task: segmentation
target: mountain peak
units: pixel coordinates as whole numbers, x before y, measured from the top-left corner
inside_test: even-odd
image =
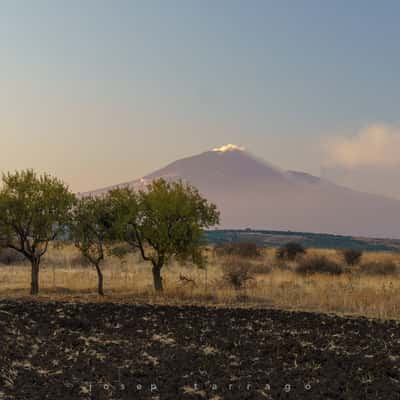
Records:
[[[216,204],[221,211],[222,228],[232,228],[251,227],[255,229],[266,229],[317,232],[324,232],[362,236],[381,237],[400,237],[400,202],[398,201],[355,191],[335,185],[303,172],[283,170],[255,157],[236,144],[226,144],[220,147],[195,155],[177,160],[158,170],[140,179],[91,192],[82,195],[97,195],[105,193],[114,187],[131,187],[137,190],[144,190],[147,184],[155,179],[163,178],[169,181],[181,180],[192,184],[210,201]]]
[[[222,146],[217,148],[215,148],[211,151],[217,152],[221,152],[222,153],[232,151],[243,151],[245,150],[244,147],[239,146],[234,144],[226,144]]]

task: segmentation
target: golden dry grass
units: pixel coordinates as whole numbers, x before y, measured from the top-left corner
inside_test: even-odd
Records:
[[[334,313],[360,315],[371,317],[400,319],[400,275],[378,276],[363,274],[358,267],[339,276],[320,274],[301,276],[295,272],[296,263],[277,263],[272,249],[265,251],[262,258],[254,261],[240,261],[251,264],[251,270],[254,278],[243,290],[234,290],[223,278],[223,269],[220,263],[229,261],[211,257],[207,271],[173,264],[165,267],[163,271],[165,290],[161,296],[154,293],[150,266],[140,261],[136,255],[130,255],[125,263],[117,259],[110,259],[103,265],[106,297],[102,299],[96,295],[97,278],[94,268],[74,265],[77,254],[74,248],[68,247],[60,250],[52,248],[43,263],[40,274],[41,293],[38,300],[108,301],[206,304],[236,306],[260,306]],[[29,291],[30,275],[29,265],[19,265],[5,266],[0,265],[0,297],[6,298],[25,297]],[[391,260],[400,266],[400,256],[396,254],[365,253],[362,262]],[[306,257],[316,254],[322,254],[343,264],[340,254],[333,250],[311,250]],[[181,276],[188,278],[182,281]]]

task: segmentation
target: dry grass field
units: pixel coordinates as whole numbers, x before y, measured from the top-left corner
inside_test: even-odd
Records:
[[[125,261],[111,257],[104,266],[105,297],[96,295],[96,274],[94,268],[86,265],[75,249],[71,246],[60,249],[52,248],[43,262],[40,277],[41,291],[38,297],[29,297],[30,266],[20,262],[0,266],[0,399],[19,400],[65,399],[184,399],[263,399],[267,398],[326,399],[400,399],[400,369],[398,365],[400,350],[399,322],[387,319],[400,319],[400,258],[398,254],[366,253],[356,266],[346,266],[342,255],[335,251],[310,250],[293,261],[278,258],[274,249],[263,250],[261,255],[254,258],[215,255],[216,251],[209,250],[208,270],[172,263],[163,269],[165,291],[160,296],[154,292],[150,265],[140,261],[138,255],[131,254]],[[342,314],[375,317],[380,319],[342,317]]]
[[[217,257],[210,251],[207,270],[173,263],[163,268],[165,290],[162,295],[156,295],[153,289],[150,265],[141,261],[137,255],[131,255],[124,261],[110,257],[103,266],[106,297],[100,298],[96,293],[96,273],[93,267],[84,265],[76,250],[72,246],[60,249],[52,248],[43,260],[40,276],[41,291],[38,300],[105,301],[139,303],[172,304],[227,305],[277,308],[314,311],[352,315],[360,315],[385,319],[400,319],[400,275],[397,271],[400,267],[400,254],[364,253],[361,262],[361,266],[345,267],[344,273],[337,275],[324,273],[300,274],[296,271],[299,261],[277,261],[274,249],[265,250],[260,258],[251,260],[243,259],[237,256],[229,258]],[[30,265],[23,263],[16,263],[12,265],[0,265],[0,298],[28,298],[30,278]],[[240,288],[235,287],[225,276],[230,264],[238,266],[250,277]],[[316,255],[323,255],[343,266],[344,262],[338,252],[331,250],[309,250],[304,257],[306,260]],[[380,269],[375,274],[363,269],[363,265],[371,263]],[[394,263],[396,267],[395,271],[389,269]]]

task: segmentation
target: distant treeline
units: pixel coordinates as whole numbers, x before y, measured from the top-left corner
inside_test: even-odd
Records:
[[[354,249],[362,251],[379,251],[395,252],[400,250],[400,240],[392,239],[356,238],[357,237],[328,234],[269,230],[259,230],[244,229],[240,230],[208,230],[206,233],[206,239],[209,244],[220,244],[224,243],[249,242],[255,243],[259,246],[266,246],[279,247],[285,243],[294,241],[307,248],[336,249]]]

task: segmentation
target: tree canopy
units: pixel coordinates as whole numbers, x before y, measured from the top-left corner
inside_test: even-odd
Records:
[[[139,250],[144,260],[150,261],[153,267],[153,275],[154,283],[156,291],[163,291],[161,269],[173,256],[181,261],[190,261],[199,266],[203,266],[205,261],[201,251],[203,230],[219,223],[219,213],[215,205],[210,203],[191,185],[181,182],[169,182],[163,179],[153,181],[148,185],[146,190],[142,190],[137,193],[130,189],[116,189],[110,193],[115,210],[113,214],[118,216],[118,232],[120,236],[135,248]]]
[[[98,293],[104,296],[103,281],[103,275],[101,269],[101,263],[104,261],[106,249],[111,245],[113,239],[112,235],[113,217],[108,196],[103,197],[85,197],[78,200],[73,210],[69,224],[71,237],[75,245],[86,259],[95,267],[98,277]]]
[[[2,180],[3,184],[0,191],[0,236],[2,245],[13,249],[24,255],[31,263],[32,269],[31,294],[37,294],[39,290],[39,267],[41,259],[47,251],[49,242],[56,239],[62,232],[68,220],[68,214],[75,201],[75,197],[64,183],[58,179],[47,174],[37,175],[33,170],[25,170],[19,172],[3,174]]]

